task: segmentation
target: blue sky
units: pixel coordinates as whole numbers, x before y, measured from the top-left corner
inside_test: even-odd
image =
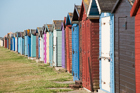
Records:
[[[18,31],[22,31],[26,29],[36,29],[36,27],[42,27],[44,23],[45,24],[51,24],[52,22],[52,20],[63,20],[65,16],[66,16],[68,12],[73,12],[74,8],[74,4],[81,5],[82,0],[0,0],[0,37],[2,37],[8,33],[9,32],[13,32],[13,33]]]

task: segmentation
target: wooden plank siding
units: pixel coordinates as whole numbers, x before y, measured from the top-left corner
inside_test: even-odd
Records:
[[[115,90],[116,92],[114,93],[135,93],[135,67],[134,69],[135,63],[135,54],[134,50],[135,46],[134,46],[135,44],[134,39],[135,35],[134,28],[134,18],[130,18],[130,12],[131,6],[127,0],[121,0],[119,4],[117,8],[116,8],[114,13],[115,27],[115,46]]]
[[[82,28],[81,30],[82,24],[80,20],[79,25],[79,58],[80,70],[80,74],[79,72],[80,76],[80,80],[82,81],[82,65],[83,67],[82,62]]]
[[[135,66],[136,76],[135,74],[136,82],[136,93],[139,93],[140,89],[140,6],[138,10],[138,11],[135,17]]]

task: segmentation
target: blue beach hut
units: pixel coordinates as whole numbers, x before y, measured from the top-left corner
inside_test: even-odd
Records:
[[[31,35],[31,56],[32,58],[36,57],[36,29],[31,29],[30,33]]]
[[[27,32],[28,38],[27,36],[28,43],[27,47],[28,45],[28,57],[31,57],[31,38],[30,29],[28,29]]]
[[[20,44],[21,48],[20,51],[23,56],[25,53],[25,43],[24,36],[24,32],[21,32],[21,46]]]
[[[74,8],[73,16],[72,21],[72,69],[73,81],[80,80],[80,73],[79,75],[80,71],[80,69],[79,66],[80,68],[79,61],[79,21],[78,20],[81,7],[80,5],[75,5]]]
[[[15,33],[13,34],[12,43],[12,50],[15,51]]]
[[[24,36],[25,42],[24,40],[25,45],[24,43],[25,49],[25,56],[28,56],[28,39],[27,30],[24,30]]]

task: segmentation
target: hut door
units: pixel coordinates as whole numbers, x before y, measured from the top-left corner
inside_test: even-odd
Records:
[[[43,60],[43,48],[42,50],[43,46],[43,40],[41,36],[40,38],[40,49],[39,47],[40,51],[40,58],[42,62]]]
[[[38,37],[38,56],[40,59],[40,37]]]
[[[39,50],[38,45],[38,36],[36,36],[36,58],[38,59],[39,58],[38,51]]]
[[[101,35],[101,70],[102,74],[100,75],[102,75],[101,79],[102,85],[102,89],[106,90],[110,92],[110,59],[109,61],[110,55],[110,17],[104,17],[106,18],[102,18],[102,20],[100,21],[102,21],[101,25],[102,27],[101,32],[102,30]]]
[[[74,80],[79,80],[79,59],[78,55],[79,51],[79,35],[78,30],[79,32],[78,27],[79,29],[78,25],[74,25],[76,26],[73,26],[72,31],[72,63],[73,67],[72,65],[73,72],[72,70],[73,73],[72,73],[74,77],[73,80],[76,81]]]

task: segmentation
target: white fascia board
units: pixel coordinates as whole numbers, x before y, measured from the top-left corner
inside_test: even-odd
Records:
[[[100,8],[98,0],[95,0],[96,4],[98,8],[99,14],[101,14],[101,8]]]
[[[87,15],[87,17],[89,17],[89,13],[91,8],[92,0],[90,0],[90,4],[88,8]]]
[[[79,13],[77,9],[78,8],[75,8],[75,9],[77,13],[79,18]]]

